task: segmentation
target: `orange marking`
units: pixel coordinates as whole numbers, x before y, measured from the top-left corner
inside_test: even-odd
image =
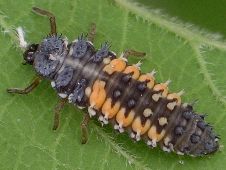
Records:
[[[147,120],[144,125],[144,127],[141,122],[141,118],[139,117],[138,117],[136,118],[135,119],[132,124],[132,128],[134,132],[138,132],[141,136],[142,135],[145,133],[146,133],[146,132],[150,127],[151,123],[149,119],[147,119]]]
[[[153,140],[157,142],[158,142],[163,138],[165,134],[165,130],[162,130],[160,134],[157,133],[156,126],[154,125],[149,129],[148,133],[148,137]]]
[[[166,83],[159,83],[161,84],[156,84],[153,89],[155,90],[153,91],[159,91],[163,90],[162,95],[163,97],[167,97],[168,91],[168,84]]]
[[[170,93],[172,94],[168,94],[167,99],[171,100],[176,99],[177,106],[178,105],[182,104],[181,103],[181,99],[180,95],[177,94],[179,93]]]
[[[108,73],[110,75],[117,71],[118,72],[120,72],[124,70],[126,66],[126,62],[122,59],[119,58],[117,59],[112,60],[109,64],[104,67],[103,70],[104,71]]]
[[[169,110],[173,110],[177,104],[177,106],[181,105],[181,95],[185,92],[183,90],[178,93],[172,93],[167,95],[167,99],[169,100],[173,100],[173,101],[168,103],[167,106],[167,107]],[[184,106],[186,107],[185,104]]]
[[[155,78],[153,77],[154,76],[149,73],[145,74],[140,75],[139,79],[138,80],[142,82],[146,81],[150,81],[147,83],[147,87],[151,89],[153,88],[155,82]]]
[[[133,73],[132,78],[134,79],[138,79],[138,78],[140,74],[139,68],[137,66],[133,65],[131,66],[127,66],[124,71],[123,73],[130,74],[128,73]]]
[[[117,114],[116,117],[116,122],[117,120],[118,124],[122,124],[123,127],[125,127],[129,126],[132,122],[134,118],[135,114],[135,113],[132,109],[126,118],[125,115],[125,108],[121,108]]]
[[[118,102],[115,103],[113,107],[112,106],[112,99],[110,98],[108,98],[104,103],[102,107],[102,113],[110,119],[114,117],[119,110],[120,108],[120,103]]]
[[[106,97],[106,93],[105,88],[104,88],[106,84],[105,82],[100,80],[96,80],[93,86],[92,91],[92,92],[89,99],[90,99],[90,104],[93,108],[97,109],[101,108],[101,107],[104,102]]]

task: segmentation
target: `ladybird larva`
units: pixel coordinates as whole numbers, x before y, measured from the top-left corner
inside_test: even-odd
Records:
[[[20,46],[25,49],[24,56],[25,63],[33,66],[37,74],[37,78],[25,89],[12,88],[6,90],[10,93],[26,94],[32,91],[44,78],[49,80],[61,99],[55,110],[53,130],[56,130],[59,125],[59,115],[65,103],[68,102],[80,108],[85,108],[86,112],[84,119],[81,125],[82,133],[82,143],[86,143],[87,137],[87,125],[90,117],[95,117],[104,125],[110,123],[115,129],[121,133],[127,131],[130,137],[136,141],[143,140],[151,147],[156,147],[158,144],[163,150],[168,152],[173,151],[179,154],[185,154],[195,156],[200,156],[212,153],[219,149],[218,137],[213,131],[210,125],[205,122],[203,116],[198,114],[193,110],[192,106],[181,101],[181,97],[183,91],[176,93],[169,93],[168,88],[169,81],[162,83],[156,83],[154,76],[155,72],[147,73],[141,73],[139,66],[141,64],[128,65],[127,58],[129,55],[142,56],[146,54],[132,50],[127,50],[119,57],[111,51],[109,43],[105,43],[97,51],[92,43],[95,33],[95,24],[87,36],[82,35],[72,42],[68,42],[67,38],[57,34],[56,27],[55,18],[53,14],[45,10],[33,6],[33,11],[39,14],[48,16],[50,20],[51,33],[38,44],[32,44],[28,45],[24,39],[22,29],[18,28],[18,36],[20,40]]]

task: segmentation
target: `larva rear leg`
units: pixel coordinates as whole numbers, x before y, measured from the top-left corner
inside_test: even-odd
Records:
[[[57,130],[59,126],[60,122],[60,114],[64,106],[67,101],[67,99],[60,99],[55,107],[54,112],[54,120],[52,129],[55,130]]]
[[[123,52],[122,57],[124,58],[128,58],[130,56],[143,57],[147,54],[145,52],[141,52],[130,49],[127,49]]]
[[[88,33],[88,37],[87,35],[88,41],[89,41],[93,42],[96,35],[96,24],[95,23],[91,23],[90,29]]]
[[[40,77],[36,77],[31,83],[31,84],[27,86],[27,87],[23,89],[17,88],[8,88],[7,91],[9,93],[23,94],[27,94],[29,93],[38,86],[41,81],[41,78]]]
[[[84,144],[87,142],[88,138],[88,128],[87,128],[90,118],[89,114],[86,113],[83,118],[82,122],[81,123],[81,143]]]
[[[34,13],[35,12],[37,14],[45,16],[48,16],[49,18],[51,30],[50,34],[52,35],[56,35],[57,33],[56,27],[56,23],[55,16],[50,12],[43,9],[41,9],[37,7],[33,7],[32,9]]]

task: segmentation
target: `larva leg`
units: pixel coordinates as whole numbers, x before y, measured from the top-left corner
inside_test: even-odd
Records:
[[[89,114],[85,114],[81,123],[81,143],[84,144],[87,142],[88,138],[88,128],[87,127],[90,119]]]
[[[88,33],[88,36],[87,37],[89,41],[93,42],[96,34],[96,24],[94,23],[92,23],[90,27],[90,29]]]
[[[60,118],[60,114],[67,100],[68,99],[60,99],[55,107],[54,112],[54,119],[53,128],[51,129],[56,130],[57,130],[58,126],[59,128]]]
[[[145,52],[141,52],[130,49],[128,49],[124,51],[122,55],[123,58],[128,58],[130,56],[143,57],[147,54]]]
[[[27,94],[29,93],[38,86],[41,81],[41,78],[40,77],[36,77],[31,83],[30,85],[23,89],[17,88],[8,88],[7,91],[9,93],[23,94]]]
[[[32,9],[34,13],[35,12],[37,14],[45,16],[48,16],[49,18],[51,30],[51,34],[50,32],[51,35],[55,35],[57,34],[56,25],[55,16],[50,12],[43,9],[41,9],[37,7],[33,7]]]

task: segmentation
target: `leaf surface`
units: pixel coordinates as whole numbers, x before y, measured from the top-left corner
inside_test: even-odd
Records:
[[[38,16],[31,12],[31,6],[37,6],[51,11],[56,15],[58,32],[68,37],[71,42],[79,35],[88,31],[91,22],[97,23],[97,36],[94,43],[97,49],[104,41],[110,41],[112,45],[112,50],[119,54],[125,49],[130,48],[146,52],[147,56],[143,60],[142,71],[149,72],[154,69],[158,72],[156,78],[160,82],[172,79],[170,89],[177,92],[184,88],[186,95],[182,97],[184,101],[191,102],[198,99],[198,103],[195,109],[201,113],[208,113],[207,121],[212,123],[221,138],[220,142],[223,147],[226,141],[225,123],[226,119],[226,70],[226,43],[216,39],[212,36],[204,32],[200,32],[191,27],[187,27],[181,23],[172,21],[167,18],[128,0],[118,0],[112,1],[100,0],[96,1],[88,0],[42,1],[30,0],[26,1],[18,0],[10,3],[0,0],[0,26],[1,30],[0,37],[0,76],[1,80],[0,87],[0,163],[0,169],[74,169],[118,169],[158,169],[162,170],[167,169],[224,169],[226,165],[226,155],[223,148],[216,154],[200,158],[195,158],[166,153],[157,148],[149,149],[143,142],[133,143],[126,134],[118,134],[110,127],[102,128],[98,122],[94,121],[89,125],[89,142],[85,145],[80,145],[80,124],[83,113],[71,105],[67,105],[63,111],[61,118],[61,128],[56,132],[52,132],[53,109],[58,100],[56,94],[46,80],[32,93],[26,96],[6,94],[6,87],[26,87],[35,74],[31,66],[22,66],[22,51],[16,47],[18,44],[14,29],[19,26],[23,27],[26,33],[26,39],[30,42],[39,43],[49,32],[48,18]],[[131,57],[130,63],[138,63],[139,59]]]

